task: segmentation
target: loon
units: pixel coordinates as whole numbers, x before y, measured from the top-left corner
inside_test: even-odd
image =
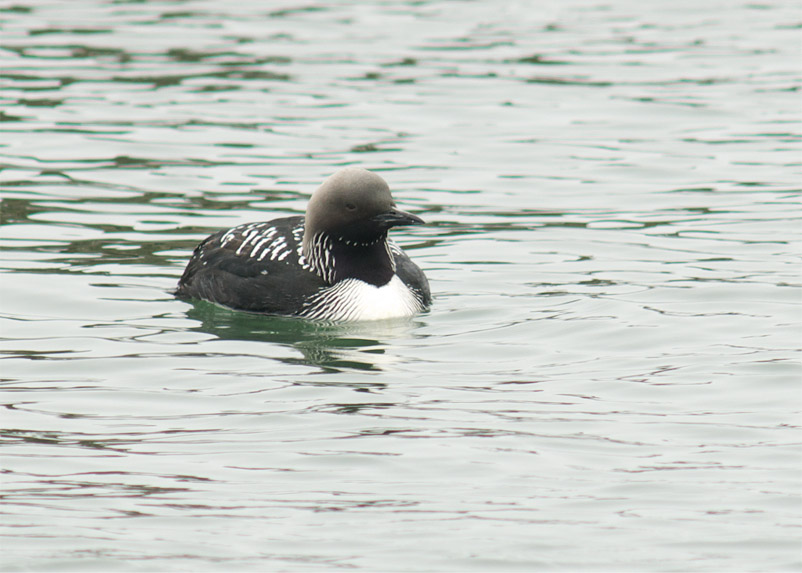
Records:
[[[430,289],[425,274],[388,236],[388,230],[396,226],[425,224],[421,218],[396,208],[387,183],[375,173],[358,167],[346,167],[329,176],[313,194],[308,204],[305,216],[284,217],[265,222],[248,223],[212,234],[196,247],[175,291],[176,297],[207,300],[232,309],[265,314],[298,317],[315,320],[342,322],[410,317],[427,309],[431,303]]]

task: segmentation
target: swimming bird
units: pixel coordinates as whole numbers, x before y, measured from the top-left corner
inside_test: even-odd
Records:
[[[181,298],[203,299],[233,309],[251,312],[341,322],[409,317],[427,309],[431,303],[430,288],[425,274],[388,236],[388,230],[395,226],[424,224],[418,216],[397,209],[388,185],[379,175],[359,167],[346,167],[329,176],[312,195],[304,216],[283,217],[266,222],[246,223],[211,235],[197,246],[180,280],[175,295]]]

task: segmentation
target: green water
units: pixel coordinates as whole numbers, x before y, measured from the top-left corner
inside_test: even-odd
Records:
[[[493,570],[780,571],[800,568],[800,247],[799,8],[792,3],[667,2],[338,2],[294,6],[269,2],[17,2],[2,9],[0,164],[0,390],[2,401],[2,570]],[[396,230],[394,238],[426,272],[435,298],[432,310],[411,320],[338,326],[248,315],[174,299],[171,293],[194,246],[209,233],[228,226],[303,212],[310,193],[333,170],[351,164],[374,169],[389,182],[399,207],[424,217],[428,226]]]

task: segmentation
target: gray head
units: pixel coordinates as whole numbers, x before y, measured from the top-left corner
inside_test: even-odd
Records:
[[[339,240],[357,243],[370,243],[385,237],[389,228],[401,225],[423,224],[422,220],[416,216],[396,209],[388,185],[379,175],[358,167],[346,167],[336,172],[325,180],[312,196],[307,207],[303,244],[304,252],[308,257],[313,237],[317,234],[325,233],[333,240]]]

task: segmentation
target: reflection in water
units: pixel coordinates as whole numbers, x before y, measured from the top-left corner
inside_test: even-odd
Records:
[[[235,311],[204,301],[192,301],[186,316],[201,323],[193,330],[204,332],[225,340],[261,341],[288,346],[300,352],[304,358],[279,359],[286,363],[315,365],[330,371],[347,369],[366,370],[379,370],[395,361],[393,356],[387,353],[383,339],[406,336],[415,329],[415,321],[406,319],[342,324],[334,324],[291,318],[279,317]]]

